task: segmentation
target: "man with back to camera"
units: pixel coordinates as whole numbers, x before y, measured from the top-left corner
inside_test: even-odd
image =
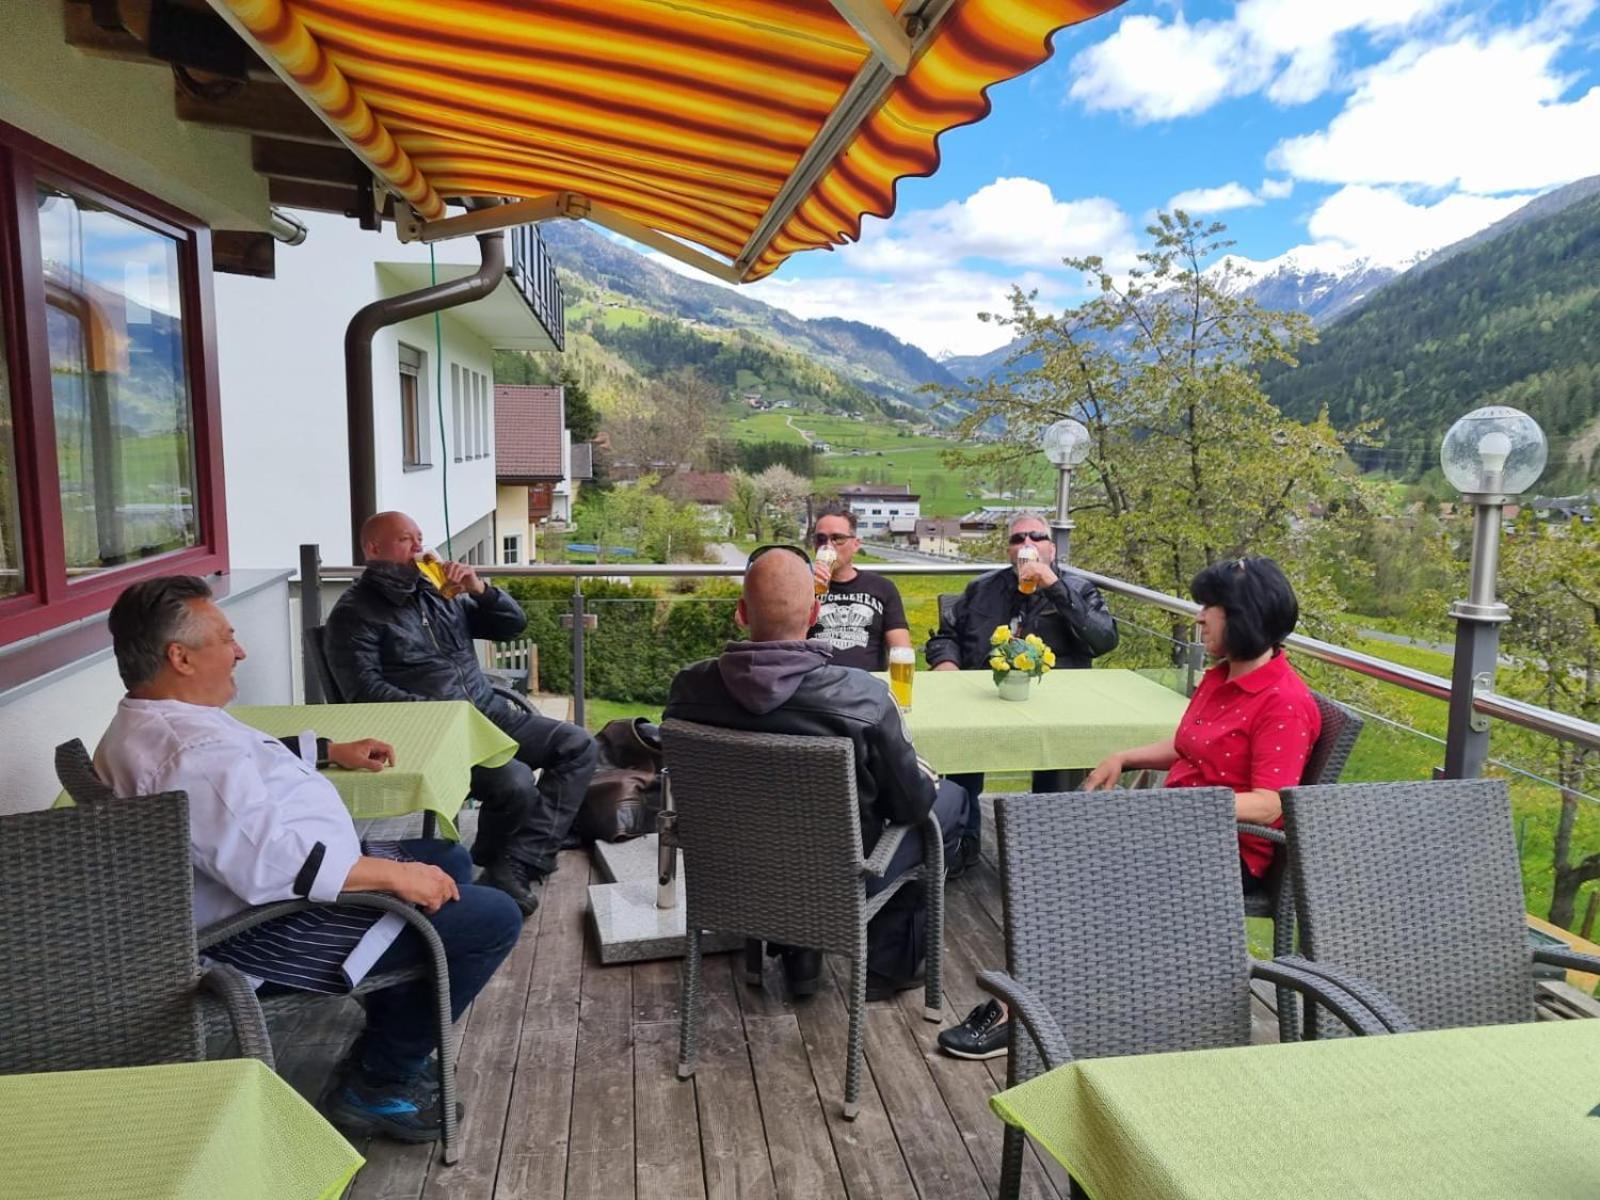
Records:
[[[813,565],[816,586],[827,589],[818,595],[819,615],[808,636],[830,644],[833,664],[877,672],[887,669],[889,648],[912,646],[901,596],[892,581],[880,574],[859,572],[852,563],[860,547],[855,512],[834,503],[824,508],[813,526],[813,543],[819,554]],[[831,568],[820,551],[828,546],[836,556]]]
[[[416,560],[427,552],[419,526],[403,512],[382,512],[366,520],[360,532],[366,566],[360,578],[337,600],[326,621],[326,647],[329,666],[347,700],[381,702],[466,699],[519,744],[517,755],[501,767],[473,767],[471,790],[483,807],[471,856],[483,870],[479,881],[508,893],[527,915],[535,911],[542,882],[551,872],[595,769],[598,751],[592,737],[576,725],[521,710],[495,694],[473,651],[472,639],[503,640],[518,636],[526,626],[526,616],[511,595],[482,581],[470,564],[437,562],[448,598],[419,569]]]
[[[720,656],[684,667],[673,680],[664,717],[738,730],[848,738],[853,743],[863,850],[869,854],[887,823],[918,825],[931,810],[939,820],[948,854],[962,825],[967,793],[948,781],[937,782],[919,763],[886,683],[860,671],[833,665],[828,645],[805,635],[816,622],[818,607],[810,561],[798,547],[779,545],[760,548],[749,559],[736,619],[749,630],[750,641],[729,642]],[[903,888],[874,917],[868,927],[868,998],[878,999],[920,984],[926,929],[921,888]],[[821,969],[821,953],[811,949],[778,947],[792,994],[804,996],[816,991]],[[883,875],[866,881],[869,897],[923,859],[921,827],[908,832]]]
[[[463,847],[437,839],[363,844],[337,791],[317,766],[376,771],[394,763],[393,748],[374,739],[332,744],[309,733],[279,740],[243,724],[222,709],[235,696],[234,667],[247,656],[204,580],[187,575],[144,580],[123,590],[109,615],[118,670],[128,690],[95,753],[96,771],[119,797],[183,791],[188,801],[195,924],[201,929],[253,905],[299,898],[327,904],[348,890],[385,893],[416,905],[427,915],[445,947],[453,1018],[459,1018],[515,944],[523,923],[515,903],[498,891],[470,884],[471,862]],[[366,1027],[333,1074],[321,1103],[331,1121],[351,1133],[375,1133],[410,1142],[436,1141],[442,1134],[437,1065],[429,1061],[438,1033],[432,981],[416,980],[366,994]],[[428,947],[399,917],[376,910],[317,908],[273,919],[207,949],[204,957],[231,964],[263,986],[332,994],[346,993],[370,973],[397,970],[427,961]]]
[[[1057,668],[1088,668],[1095,657],[1112,651],[1120,641],[1116,624],[1096,586],[1080,576],[1055,572],[1056,553],[1049,526],[1038,515],[1026,514],[1013,518],[1008,530],[1008,556],[1013,566],[987,573],[971,582],[926,645],[926,660],[933,670],[979,670],[988,667],[991,634],[1000,626],[1009,626],[1017,638],[1036,633],[1055,654]],[[949,875],[954,878],[977,861],[981,847],[981,815],[978,802],[985,776],[976,773],[948,776],[968,790],[971,801],[960,848]],[[1032,783],[1035,793],[1070,790],[1058,771],[1036,771]]]

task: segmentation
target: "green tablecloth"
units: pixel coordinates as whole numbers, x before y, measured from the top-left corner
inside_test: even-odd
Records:
[[[990,1098],[1001,1118],[1026,1130],[1076,1177],[1093,1200],[1233,1200],[1242,1197],[1438,1200],[1513,1199],[1570,1200],[1600,1196],[1600,1115],[1589,1115],[1600,1103],[1600,1020],[1572,1020],[1402,1035],[1095,1060],[1069,1065]]]
[[[245,1059],[124,1069],[0,1076],[0,1195],[15,1200],[330,1200],[339,1196],[364,1161],[354,1148],[284,1081],[257,1060]]]
[[[454,820],[467,794],[473,765],[498,766],[510,760],[518,744],[465,701],[294,706],[235,706],[228,710],[236,719],[275,736],[289,736],[309,730],[338,742],[374,736],[395,746],[396,766],[379,772],[332,769],[325,772],[356,819],[400,816],[430,810],[438,815],[442,834],[454,838]]]
[[[990,671],[919,671],[913,679],[913,703],[906,722],[919,755],[941,774],[1094,767],[1108,754],[1172,736],[1187,704],[1186,698],[1133,671],[1120,669],[1054,670],[1032,685],[1033,696],[1023,703],[1000,700]]]

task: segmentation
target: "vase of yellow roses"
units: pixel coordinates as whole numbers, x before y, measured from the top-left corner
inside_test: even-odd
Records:
[[[1000,625],[991,634],[989,663],[1000,699],[1010,701],[1027,701],[1031,695],[1029,683],[1053,668],[1056,654],[1036,635],[1030,634],[1019,639],[1008,625]]]

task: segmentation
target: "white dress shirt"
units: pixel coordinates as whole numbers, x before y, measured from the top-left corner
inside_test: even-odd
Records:
[[[124,697],[94,756],[97,772],[120,797],[182,790],[188,796],[191,860],[194,871],[193,916],[198,929],[257,904],[300,898],[329,903],[337,898],[363,851],[351,817],[332,784],[314,769],[315,738],[309,731],[301,737],[302,755],[297,755],[277,739],[240,722],[220,708],[171,700],[142,700]],[[344,964],[352,987],[404,927],[400,918],[387,914],[369,930]]]

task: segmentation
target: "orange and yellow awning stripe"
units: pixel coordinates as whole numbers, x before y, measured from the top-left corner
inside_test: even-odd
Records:
[[[862,107],[859,88],[873,62],[871,51],[830,0],[251,0],[212,0],[388,186],[428,221],[445,217],[445,198],[486,195],[530,198],[568,192],[733,262],[744,280],[765,277],[796,251],[839,244],[858,237],[863,214],[890,215],[898,179],[935,171],[940,133],[988,114],[987,88],[1042,63],[1054,31],[1114,7],[1121,0],[960,0],[926,7],[941,14],[906,75],[892,79]],[[836,150],[830,162],[806,158],[832,118]],[[918,4],[876,0],[891,11],[911,12]],[[836,108],[853,103],[862,111],[834,117]],[[789,182],[804,163],[812,168],[799,184]]]

